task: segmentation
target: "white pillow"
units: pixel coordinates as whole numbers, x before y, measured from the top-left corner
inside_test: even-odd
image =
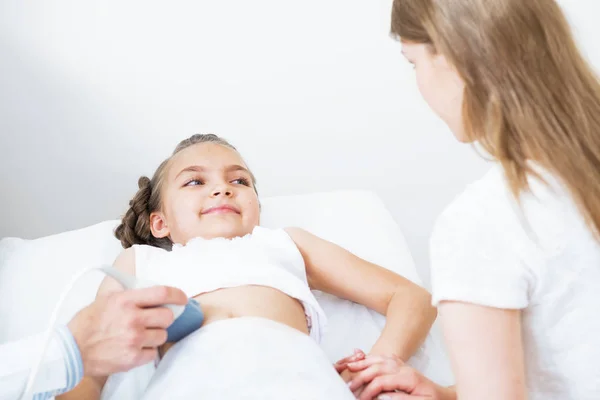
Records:
[[[2,325],[0,332],[0,343],[43,331],[61,294],[71,277],[80,270],[104,264],[111,264],[122,249],[112,232],[119,221],[108,221],[86,228],[33,240],[7,238],[0,241],[0,318]],[[400,229],[379,198],[371,192],[357,191],[340,191],[324,193],[263,198],[261,225],[268,227],[298,226],[347,249],[358,256],[392,270],[421,285],[420,280]],[[382,316],[362,306],[321,293],[316,294],[330,320],[322,346],[332,361],[348,354],[356,347],[368,349],[377,338],[384,323]],[[450,380],[445,357],[437,339],[430,336],[423,350],[415,357],[414,364],[442,384]],[[86,276],[73,288],[61,313],[61,322],[67,322],[79,309],[92,302],[103,276],[97,272]]]
[[[0,342],[6,341],[41,332],[45,329],[59,297],[72,277],[81,270],[104,264],[111,264],[122,249],[119,242],[112,234],[116,221],[108,221],[90,227],[32,240],[25,240],[14,238],[6,238],[0,241],[0,318],[3,322],[0,331]],[[98,287],[104,276],[100,272],[92,272],[81,279],[71,292],[61,312],[61,321],[65,322],[79,309],[93,301]]]

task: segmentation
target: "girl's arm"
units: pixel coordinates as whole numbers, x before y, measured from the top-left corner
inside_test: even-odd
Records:
[[[56,397],[57,400],[99,400],[104,386],[109,377],[92,377],[86,375],[78,385],[72,390]],[[128,248],[121,253],[114,262],[113,266],[122,271],[131,275],[135,275],[135,254],[133,248]],[[123,290],[122,286],[112,278],[106,277],[103,281],[98,290],[97,297],[108,295],[110,293]]]
[[[426,290],[397,274],[360,258],[339,246],[318,237],[298,228],[288,228],[286,230],[299,249],[305,261],[308,280],[310,287],[366,306],[386,316],[386,324],[380,337],[371,350],[371,354],[395,355],[407,361],[425,339],[436,317],[436,309],[431,306],[431,296]]]
[[[527,398],[526,391],[524,357],[521,333],[521,312],[517,310],[505,310],[457,302],[442,302],[439,306],[444,336],[451,360],[456,382],[457,397],[461,400],[499,400],[504,399],[523,400]]]

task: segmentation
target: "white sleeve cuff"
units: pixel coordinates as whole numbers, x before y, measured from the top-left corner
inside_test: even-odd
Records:
[[[442,301],[451,301],[475,304],[488,307],[506,309],[513,309],[517,310],[526,308],[528,305],[528,299],[525,293],[508,287],[497,287],[492,290],[482,287],[477,287],[474,285],[467,285],[456,282],[446,282],[443,286],[438,285],[433,291],[432,298],[432,303],[436,308]]]

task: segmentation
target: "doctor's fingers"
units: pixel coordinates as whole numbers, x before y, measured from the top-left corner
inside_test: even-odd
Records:
[[[166,329],[172,324],[174,320],[174,316],[173,312],[169,309],[164,307],[158,307],[154,308],[142,309],[137,309],[133,317],[133,323],[139,323],[142,327],[147,328],[161,328]]]
[[[184,292],[177,288],[166,286],[155,286],[151,287],[128,290],[121,292],[117,292],[116,296],[120,296],[123,303],[132,303],[141,308],[151,307],[155,307],[167,304],[183,305],[187,304],[188,299]]]
[[[146,329],[143,335],[142,343],[142,347],[147,348],[156,348],[166,343],[168,336],[167,331],[163,329]]]
[[[156,348],[164,344],[167,339],[167,332],[163,329],[134,329],[122,334],[119,339],[120,345],[129,353],[136,353],[145,348]]]

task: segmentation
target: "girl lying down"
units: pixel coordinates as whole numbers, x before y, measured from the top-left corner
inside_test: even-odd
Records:
[[[319,346],[327,318],[310,290],[318,290],[362,304],[386,316],[386,325],[370,353],[380,355],[395,355],[406,361],[415,352],[427,335],[436,315],[435,309],[430,306],[430,295],[423,289],[397,274],[359,258],[340,247],[298,228],[268,229],[259,226],[260,208],[254,177],[235,148],[216,135],[195,135],[178,145],[172,156],[159,166],[152,179],[140,178],[138,192],[130,203],[130,207],[115,233],[125,249],[113,264],[124,272],[159,283],[180,288],[199,302],[205,314],[205,320],[201,328],[177,343],[166,343],[159,351],[160,359],[142,398],[150,400],[167,398],[238,399],[354,399],[345,382],[352,378],[347,369],[339,376]],[[95,379],[86,377],[79,386],[58,399],[98,399],[107,378]],[[121,288],[117,282],[107,277],[99,289],[98,297]]]

